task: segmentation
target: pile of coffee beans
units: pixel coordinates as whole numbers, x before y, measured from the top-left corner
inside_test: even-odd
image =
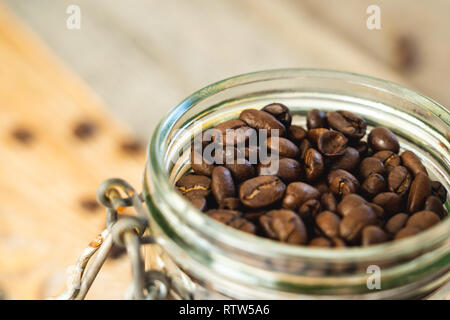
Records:
[[[400,153],[400,145],[396,136],[388,128],[378,127],[371,130],[366,138],[366,120],[351,112],[342,110],[325,113],[316,109],[308,111],[306,128],[293,124],[290,110],[284,104],[272,103],[261,110],[247,109],[241,112],[239,119],[229,120],[218,124],[214,129],[223,136],[212,140],[202,139],[201,150],[192,149],[191,160],[200,157],[201,161],[192,161],[192,171],[176,181],[176,188],[197,208],[213,219],[239,230],[290,244],[332,248],[341,248],[349,246],[367,246],[412,236],[434,225],[448,215],[444,205],[448,193],[440,182],[430,180],[426,168],[411,150]],[[229,159],[226,150],[222,154],[223,162],[206,161],[201,152],[212,142],[237,150]],[[239,150],[237,146],[247,143],[259,130],[269,130],[266,139],[259,137],[256,145],[247,145]],[[274,152],[278,157],[265,162],[259,151],[266,147],[269,156]],[[239,152],[243,153],[243,161],[234,161]],[[276,169],[270,169],[274,160]],[[256,162],[249,161],[253,155]]]

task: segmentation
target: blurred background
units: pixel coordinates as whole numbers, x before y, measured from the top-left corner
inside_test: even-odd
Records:
[[[326,68],[356,72],[390,80],[421,92],[449,108],[450,104],[450,0],[340,0],[226,0],[222,1],[194,0],[126,0],[7,0],[0,3],[0,131],[0,268],[0,294],[5,298],[41,299],[60,293],[67,279],[67,267],[73,264],[84,247],[104,226],[104,213],[95,201],[95,189],[107,177],[119,176],[130,180],[139,190],[145,157],[144,146],[158,122],[170,108],[201,87],[230,76],[258,70],[291,67]],[[121,298],[130,280],[128,261],[117,251],[105,267],[88,298]],[[370,5],[380,6],[381,30],[368,30],[366,23],[371,14],[366,11]],[[80,29],[67,28],[68,8],[71,4],[80,8]]]

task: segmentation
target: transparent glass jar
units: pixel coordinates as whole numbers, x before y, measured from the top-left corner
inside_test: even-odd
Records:
[[[395,84],[374,78],[343,72],[306,69],[284,69],[251,73],[227,79],[201,89],[172,109],[155,130],[148,151],[148,158],[144,178],[144,190],[145,200],[150,212],[151,230],[160,245],[150,253],[153,268],[163,268],[184,292],[183,297],[205,298],[268,299],[306,299],[335,298],[382,299],[442,297],[449,294],[450,264],[450,218],[414,237],[365,248],[351,248],[343,250],[319,249],[288,245],[241,232],[218,223],[192,207],[173,187],[174,182],[189,169],[188,156],[179,158],[180,150],[190,144],[194,131],[198,133],[200,122],[204,129],[231,118],[237,118],[242,109],[249,108],[260,108],[271,102],[282,102],[293,111],[293,123],[304,125],[306,112],[314,107],[325,111],[343,109],[349,110],[364,117],[368,123],[368,132],[374,125],[382,125],[392,130],[399,138],[402,148],[414,151],[423,161],[433,180],[439,180],[450,191],[450,157],[449,153],[450,113],[442,106],[428,98]],[[367,282],[373,274],[366,268],[371,265],[380,267],[381,289],[369,289]]]

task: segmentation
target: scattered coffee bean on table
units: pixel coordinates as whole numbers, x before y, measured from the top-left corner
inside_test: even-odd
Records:
[[[367,123],[362,117],[345,110],[326,112],[315,109],[308,111],[306,118],[306,128],[292,122],[293,117],[288,107],[280,103],[271,103],[260,110],[248,109],[241,112],[238,119],[227,120],[200,134],[200,145],[191,149],[191,171],[176,181],[176,187],[193,206],[215,220],[237,230],[293,245],[304,245],[317,248],[343,248],[353,246],[368,246],[413,236],[435,225],[447,217],[448,213],[444,205],[447,199],[447,189],[438,181],[431,181],[426,168],[416,154],[408,150],[402,152],[400,144],[394,133],[386,127],[376,127],[367,132]]]

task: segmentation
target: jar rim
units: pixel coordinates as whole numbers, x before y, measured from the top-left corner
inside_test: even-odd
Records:
[[[433,246],[437,243],[448,240],[448,230],[450,230],[450,219],[446,219],[431,228],[411,237],[367,247],[350,247],[343,250],[324,248],[314,248],[303,246],[295,246],[248,234],[223,225],[215,221],[190,205],[174,187],[164,167],[164,143],[168,132],[179,116],[191,108],[201,100],[234,86],[267,80],[284,79],[299,77],[307,77],[324,78],[354,82],[379,90],[387,91],[419,104],[427,111],[439,117],[450,128],[450,112],[443,106],[431,99],[419,93],[392,82],[369,76],[348,72],[324,69],[300,68],[290,68],[288,69],[276,69],[253,72],[234,76],[211,84],[197,91],[172,108],[160,122],[154,132],[147,150],[146,169],[154,181],[152,185],[161,197],[166,200],[169,207],[174,210],[184,210],[183,222],[194,228],[201,228],[202,233],[213,238],[217,241],[249,254],[260,255],[263,247],[265,256],[293,258],[306,258],[342,261],[347,260],[369,261],[377,258],[388,259],[396,256],[400,253],[406,255]],[[149,189],[144,178],[144,193],[148,193]]]

